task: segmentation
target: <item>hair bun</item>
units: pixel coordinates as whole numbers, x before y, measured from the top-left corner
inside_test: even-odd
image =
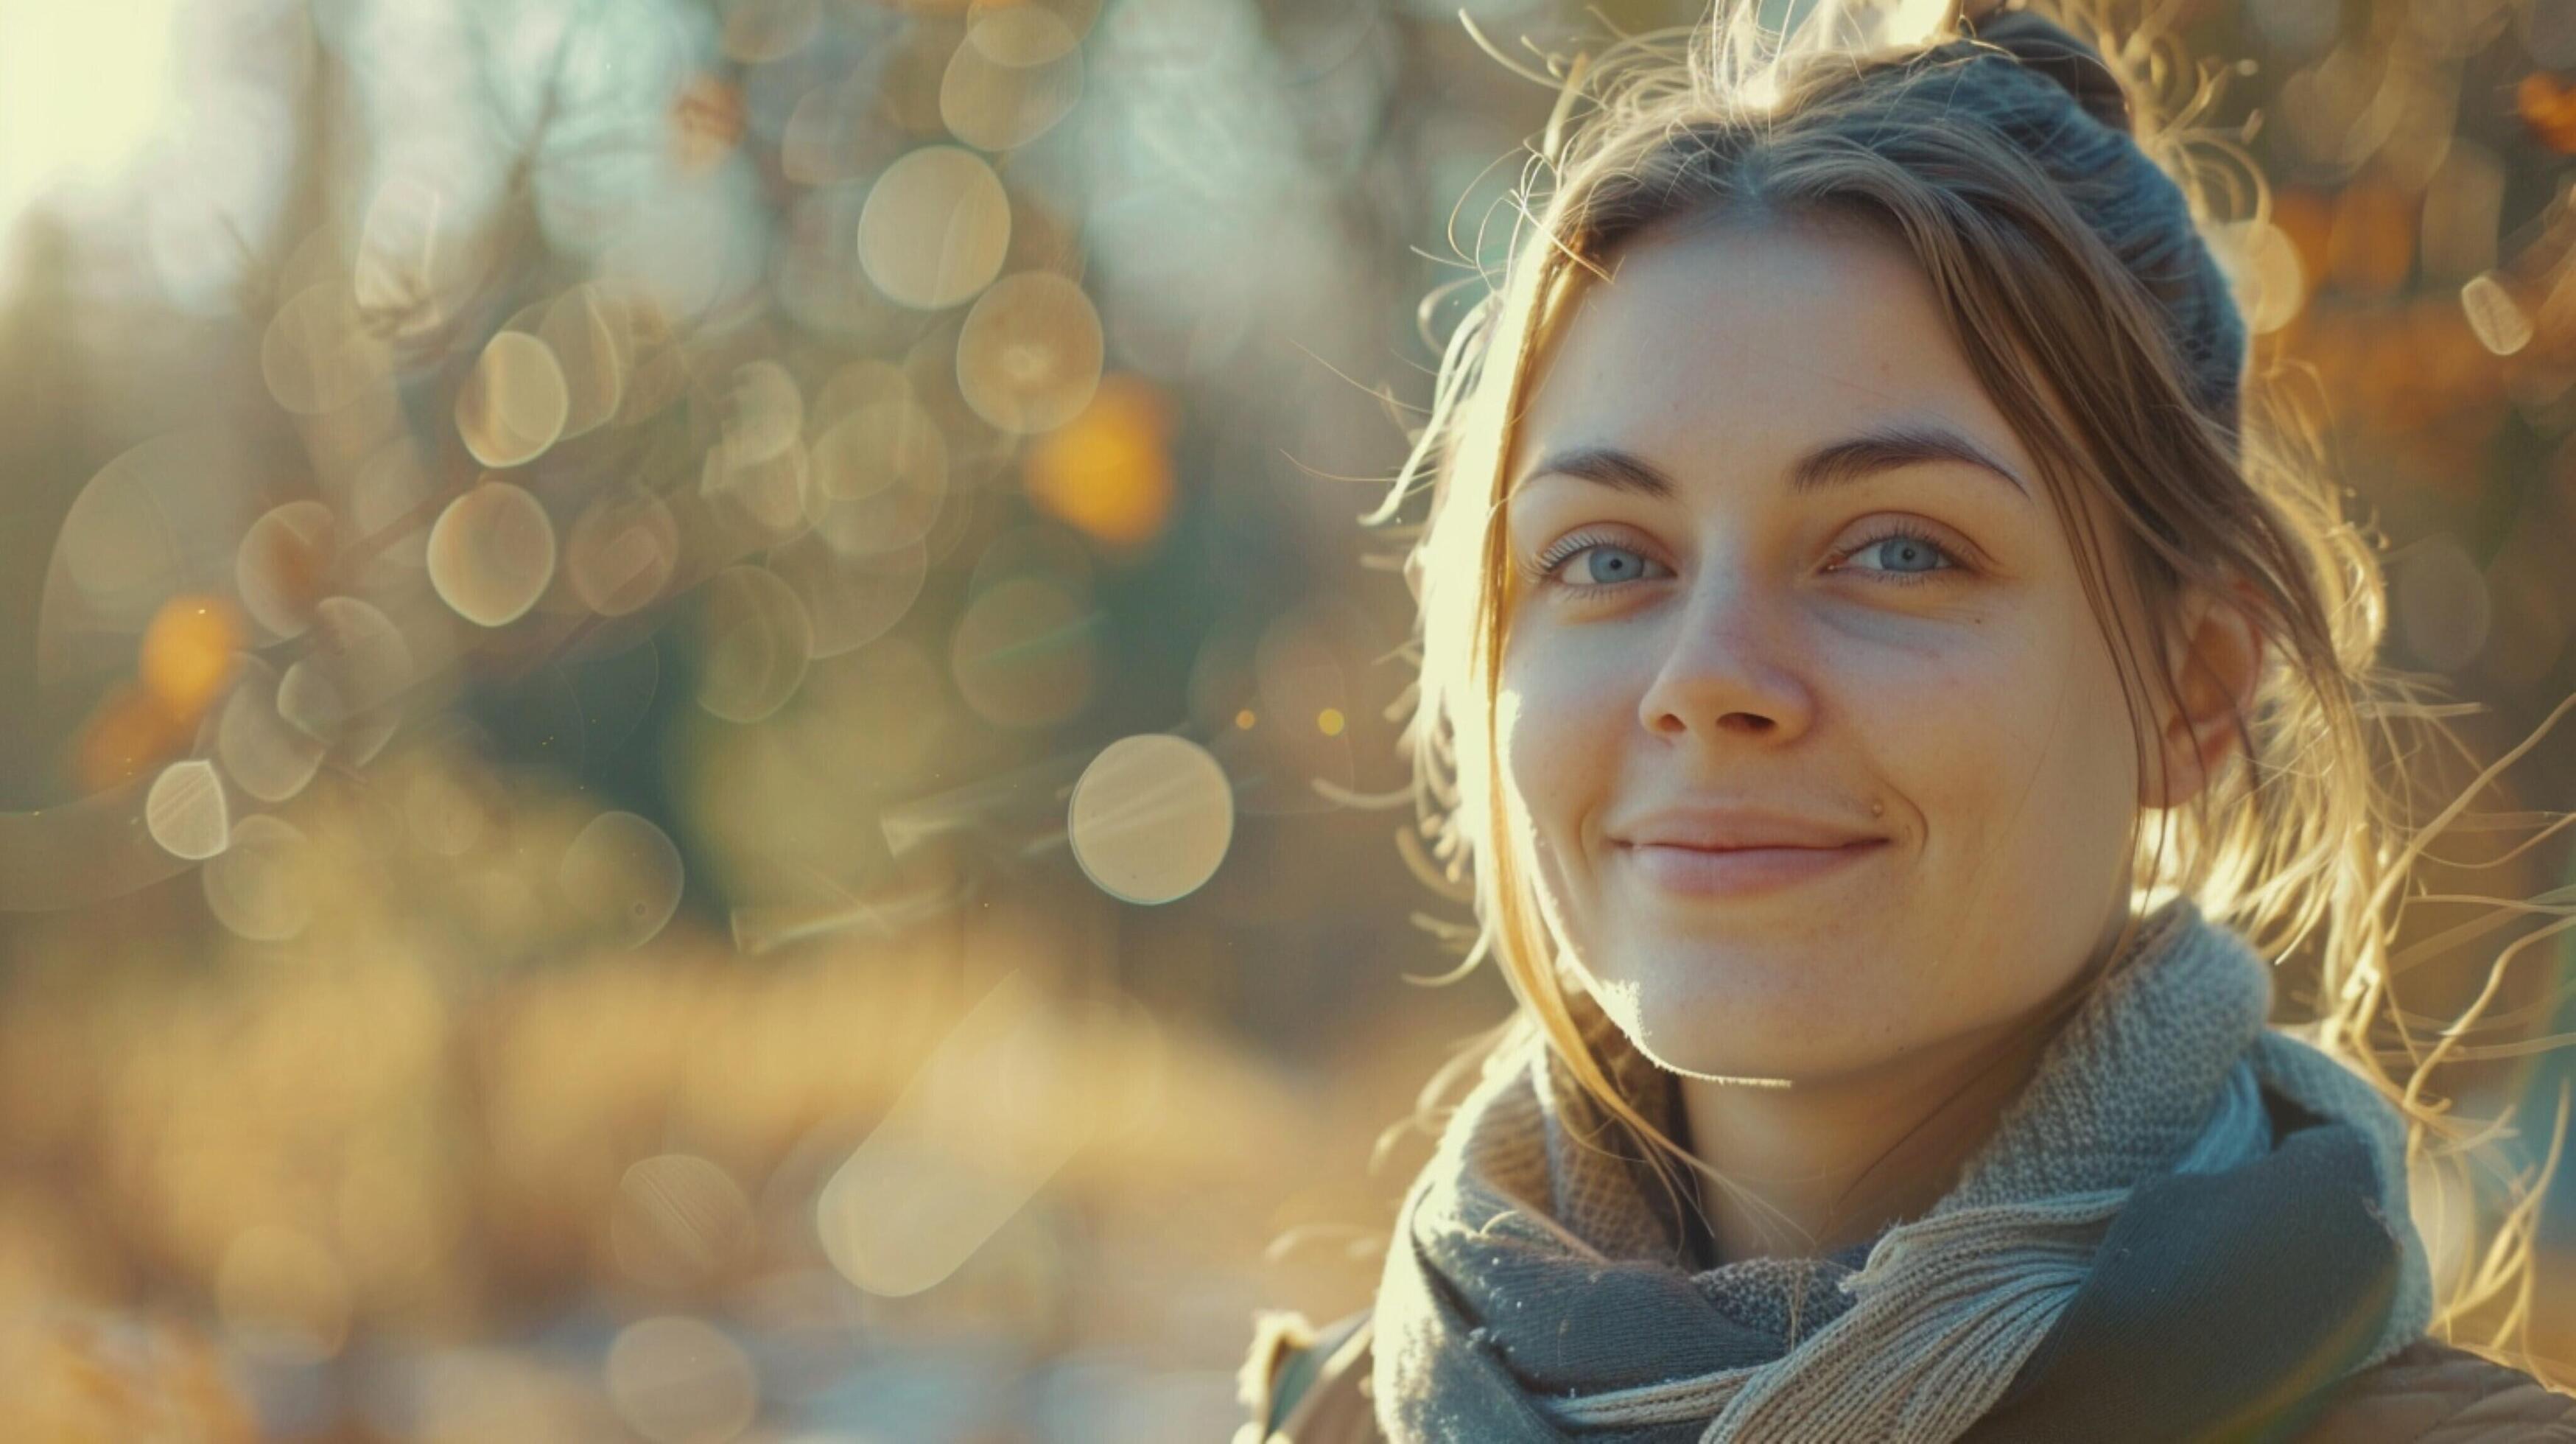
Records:
[[[2066,90],[2085,112],[2107,127],[2126,134],[2132,129],[2131,104],[2119,80],[2098,51],[2034,10],[1991,11],[1985,17],[1963,21],[1963,27],[1972,39],[2004,49],[2023,67],[2042,73]]]

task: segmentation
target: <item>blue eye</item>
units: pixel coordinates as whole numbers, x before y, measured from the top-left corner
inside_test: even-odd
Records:
[[[1523,570],[1530,581],[1582,591],[1598,592],[1613,589],[1644,579],[1644,569],[1658,565],[1633,548],[1597,538],[1578,536],[1560,543]],[[1581,582],[1568,582],[1559,575],[1567,570],[1588,578]]]
[[[1847,558],[1877,551],[1883,568],[1875,573],[1896,585],[1916,585],[1943,571],[1960,570],[1957,560],[1949,550],[1921,531],[1899,524],[1845,552]]]

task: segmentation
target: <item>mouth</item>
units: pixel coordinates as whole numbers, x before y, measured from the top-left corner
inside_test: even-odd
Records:
[[[1887,838],[1871,838],[1833,847],[1767,846],[1732,848],[1702,848],[1673,844],[1619,842],[1617,858],[1659,891],[1695,897],[1741,897],[1776,891],[1848,873],[1883,850]]]

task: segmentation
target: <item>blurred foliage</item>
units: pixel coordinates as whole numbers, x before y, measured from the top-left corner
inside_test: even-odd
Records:
[[[1428,0],[923,0],[152,0],[59,7],[0,0],[0,809],[0,1434],[41,1439],[1205,1440],[1233,1430],[1232,1373],[1255,1303],[1339,1313],[1365,1299],[1386,1214],[1426,1140],[1370,1155],[1454,1038],[1501,1015],[1498,984],[1423,990],[1459,911],[1406,870],[1396,736],[1408,599],[1362,559],[1355,519],[1396,463],[1435,356],[1415,303],[1502,244],[1492,217],[1549,105]],[[2155,10],[2195,55],[2243,59],[2213,116],[2275,183],[2270,205],[2212,219],[2265,355],[2314,369],[2353,500],[2394,538],[2392,652],[2490,709],[2462,729],[2495,750],[2575,687],[2576,226],[2561,179],[2576,144],[2576,5],[2560,0],[2191,0]],[[1690,6],[1483,0],[1476,24],[1544,51],[1690,16]],[[2553,744],[2507,778],[2544,804],[2576,798],[2576,754]],[[2485,1084],[2497,1097],[2554,1095],[2548,1070],[2499,1052]],[[2576,1032],[2549,969],[2533,970],[2523,1021]],[[2534,854],[2479,879],[2516,896],[2560,882]],[[2541,1333],[2576,1357],[2576,1312],[2543,1285]],[[2576,1209],[2543,1230],[2557,1277]]]

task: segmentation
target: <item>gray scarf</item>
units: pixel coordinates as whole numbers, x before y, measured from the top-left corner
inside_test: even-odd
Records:
[[[2312,1046],[2267,1026],[2272,973],[2244,939],[2178,896],[2141,923],[2128,955],[2045,1048],[2033,1078],[1935,1206],[1868,1243],[1824,1258],[1740,1260],[1692,1273],[1680,1198],[1690,1184],[1610,1145],[1623,1135],[1534,1031],[1496,1061],[1449,1122],[1437,1152],[1407,1194],[1376,1298],[1372,1388],[1380,1427],[1394,1444],[1592,1439],[1618,1444],[1865,1439],[1946,1444],[1967,1432],[2005,1393],[2090,1275],[2104,1235],[2135,1189],[2161,1176],[2224,1173],[2265,1157],[2277,1144],[2263,1094],[2275,1094],[2364,1138],[2378,1187],[2374,1213],[2398,1255],[2393,1306],[2351,1368],[2377,1363],[2423,1333],[2432,1312],[2428,1259],[2408,1214],[2402,1118],[2366,1082]],[[1679,1137],[1674,1079],[1626,1045],[1588,998],[1570,998],[1617,1085],[1658,1126]]]

